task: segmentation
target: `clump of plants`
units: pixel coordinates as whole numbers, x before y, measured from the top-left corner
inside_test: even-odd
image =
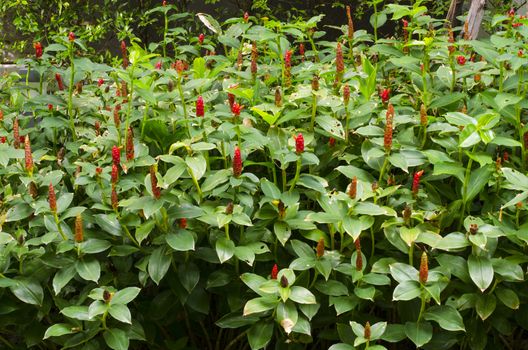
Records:
[[[526,19],[512,12],[492,18],[495,33],[487,40],[467,40],[463,28],[446,28],[443,22],[430,17],[423,6],[388,5],[382,12],[401,26],[399,38],[378,38],[354,27],[350,14],[337,42],[322,41],[317,17],[293,23],[260,21],[248,14],[221,24],[205,14],[197,15],[205,30],[190,39],[169,24],[176,8],[166,3],[150,11],[167,19],[162,43],[145,48],[137,41],[122,40],[116,65],[96,64],[84,55],[87,47],[73,32],[46,47],[35,42],[35,57],[24,61],[41,79],[35,86],[15,74],[0,78],[0,101],[0,342],[11,349],[332,349],[525,349],[526,309],[526,200],[528,196],[526,104]]]

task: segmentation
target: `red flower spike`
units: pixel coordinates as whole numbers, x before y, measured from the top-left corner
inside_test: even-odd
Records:
[[[76,38],[74,33],[72,32],[71,31],[68,35],[68,38],[70,42],[73,42],[75,39]]]
[[[389,103],[386,114],[386,121],[384,135],[384,147],[387,152],[388,152],[392,149],[393,133],[393,127],[394,109],[393,104]]]
[[[18,118],[15,118],[13,122],[13,136],[14,142],[13,140],[14,148],[18,149],[20,145],[19,127],[19,123]]]
[[[119,202],[118,195],[116,190],[116,186],[114,185],[112,185],[111,200],[111,204],[113,209],[116,210],[118,207]]]
[[[96,175],[96,176],[100,176],[102,174],[103,170],[101,167],[96,167],[95,171]]]
[[[300,132],[295,138],[296,153],[299,154],[303,153],[304,151],[304,138],[302,134]]]
[[[95,131],[96,136],[100,136],[100,122],[97,120],[96,120],[94,125]]]
[[[319,77],[316,75],[314,75],[312,80],[311,85],[313,91],[318,91],[319,89]]]
[[[503,158],[504,162],[510,161],[509,160],[509,153],[506,151],[504,151],[503,154]]]
[[[0,143],[5,144],[7,140],[7,137],[6,136],[2,136],[1,138],[0,136]]]
[[[255,41],[254,40],[252,44],[251,57],[251,67],[250,67],[252,75],[255,76],[257,73],[258,68],[257,65],[258,55],[257,46]]]
[[[161,70],[162,68],[162,63],[163,62],[159,61],[155,64],[155,68],[158,70]]]
[[[420,121],[421,125],[425,127],[428,124],[427,111],[425,104],[422,103],[420,110]]]
[[[167,4],[167,1],[165,0],[163,0],[162,5],[164,8]]]
[[[58,88],[61,92],[62,91],[64,90],[64,86],[61,75],[58,73],[56,73],[55,76],[57,82]]]
[[[425,284],[427,282],[428,278],[428,269],[429,271],[428,262],[428,257],[425,251],[422,254],[420,263],[419,278],[421,284]]]
[[[355,240],[356,252],[356,269],[357,271],[361,271],[363,268],[363,260],[361,250],[360,240],[359,237]]]
[[[112,149],[112,154],[113,164],[115,164],[117,166],[121,165],[120,164],[120,149],[119,147],[114,145]]]
[[[123,63],[122,64],[123,68],[127,68],[129,64],[127,52],[127,48],[126,43],[123,39],[120,46],[121,50]]]
[[[369,322],[367,321],[364,328],[364,333],[363,337],[368,340],[370,340],[371,336],[371,327]]]
[[[26,171],[30,174],[32,174],[34,165],[33,160],[29,135],[26,135],[25,138],[24,142],[25,148],[25,165]]]
[[[202,45],[204,41],[205,37],[205,34],[201,33],[198,38],[198,41],[200,45]]]
[[[234,116],[236,117],[240,116],[240,114],[244,106],[241,106],[239,103],[235,102],[234,102],[231,107],[231,110]]]
[[[357,178],[358,177],[354,176],[351,182],[349,187],[349,191],[348,194],[351,199],[355,199],[357,194]]]
[[[157,199],[159,199],[161,195],[161,189],[158,187],[157,182],[156,171],[157,166],[156,165],[152,165],[150,168],[151,190],[152,189],[153,196]]]
[[[40,59],[42,57],[43,53],[43,48],[41,43],[40,42],[36,42],[35,44],[34,42],[35,55],[36,59]]]
[[[424,172],[425,171],[421,170],[417,172],[416,172],[413,177],[412,190],[413,197],[416,197],[418,194],[420,183],[420,179]]]
[[[457,57],[457,63],[462,66],[465,65],[466,61],[466,58],[464,56],[460,55],[458,56]]]
[[[242,161],[240,148],[236,145],[234,152],[232,167],[233,167],[233,174],[235,178],[237,178],[242,174],[242,170],[243,166]]]
[[[324,254],[325,250],[325,245],[324,238],[320,238],[317,245],[316,250],[316,252],[317,258],[321,258]]]
[[[121,106],[122,105],[118,104],[114,107],[113,114],[114,123],[117,129],[118,128],[120,127],[120,115],[119,113],[121,109]]]
[[[390,97],[390,89],[386,88],[382,90],[379,95],[381,98],[383,103],[387,103],[389,101]]]
[[[524,54],[523,50],[519,50],[517,54],[518,56],[518,57],[522,58],[524,55]]]
[[[299,46],[299,53],[302,57],[302,58],[304,61],[305,49],[304,43],[300,43]]]
[[[119,176],[119,169],[117,165],[116,164],[112,164],[111,179],[112,184],[116,184],[118,182]]]
[[[450,55],[454,53],[456,50],[455,46],[451,44],[455,44],[454,33],[451,27],[450,29],[449,27],[448,32],[448,41],[451,45],[448,46],[448,50]]]
[[[127,161],[130,161],[134,159],[134,138],[133,131],[132,127],[129,127],[127,134],[126,145],[126,157]]]
[[[25,141],[25,136],[20,136],[19,139],[19,143],[24,143]]]
[[[353,20],[351,14],[351,10],[350,6],[346,6],[346,10],[348,22],[348,37],[351,41],[353,39],[354,33],[354,29]]]
[[[49,112],[53,111],[53,104],[48,104],[47,106],[49,111],[51,111]]]
[[[280,286],[283,288],[287,288],[289,284],[289,282],[287,278],[283,275],[280,280]]]
[[[343,100],[345,105],[348,105],[350,98],[350,86],[347,84],[345,84],[343,90]]]
[[[177,60],[175,64],[175,68],[179,76],[181,76],[182,75],[185,68],[184,69],[184,64],[182,60]]]
[[[182,229],[186,229],[187,225],[187,220],[186,218],[183,218],[179,219],[179,228]]]
[[[271,275],[271,279],[277,280],[275,279],[277,279],[278,271],[279,271],[278,269],[278,265],[276,264],[274,264],[273,268],[272,266]]]
[[[281,91],[280,87],[276,87],[275,92],[275,103],[276,107],[281,107],[282,105],[282,98]]]
[[[342,75],[344,71],[344,60],[342,48],[340,42],[337,43],[336,54],[336,72],[338,76]]]
[[[512,6],[508,12],[508,16],[510,17],[514,17],[515,15],[515,10]]]
[[[50,211],[53,213],[56,213],[57,211],[56,195],[55,192],[54,188],[51,182],[50,182],[49,186],[48,199]]]
[[[198,96],[196,103],[196,116],[199,117],[204,117],[204,101],[202,96]]]
[[[83,215],[79,214],[76,216],[75,223],[75,232],[74,239],[76,243],[80,243],[83,242],[84,238],[83,229],[83,223],[82,216]]]
[[[331,137],[329,139],[329,147],[334,147],[336,142],[335,138]]]
[[[284,75],[285,80],[284,84],[288,87],[291,86],[291,62],[292,52],[293,51],[289,50],[285,52],[284,61],[285,68]]]
[[[523,25],[524,24],[520,22],[516,22],[512,24],[513,29],[514,28],[517,28]]]

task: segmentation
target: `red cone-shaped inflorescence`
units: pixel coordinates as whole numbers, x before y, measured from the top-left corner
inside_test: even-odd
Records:
[[[118,128],[120,127],[120,114],[121,106],[122,105],[118,104],[114,107],[113,113],[113,117],[114,123],[117,129]]]
[[[119,147],[114,145],[112,148],[112,156],[113,164],[115,164],[117,166],[121,165],[120,164],[120,149]]]
[[[112,185],[111,200],[111,204],[113,209],[116,210],[118,207],[119,201],[117,192],[116,187],[115,185]]]
[[[65,90],[64,89],[64,85],[62,80],[62,76],[58,73],[56,73],[55,76],[56,82],[57,80],[58,89],[61,91]]]
[[[367,321],[364,328],[364,333],[363,337],[368,340],[370,340],[371,336],[371,327],[369,322]]]
[[[80,243],[83,242],[84,238],[83,225],[82,215],[80,214],[79,213],[76,217],[75,224],[75,230],[74,239],[76,243]]]
[[[347,84],[345,84],[343,90],[343,100],[345,105],[347,105],[349,104],[350,96],[350,86]]]
[[[244,106],[241,106],[239,103],[235,102],[231,105],[231,110],[234,116],[236,117],[240,116],[240,114]]]
[[[428,124],[427,109],[424,103],[421,104],[420,113],[420,121],[421,125],[425,127]]]
[[[201,95],[197,97],[196,104],[196,116],[199,117],[204,117],[204,101],[202,96]]]
[[[406,54],[407,53],[409,52],[409,48],[407,45],[409,39],[408,22],[406,19],[402,19],[403,27],[403,39],[404,45],[403,50]]]
[[[125,40],[121,41],[121,45],[120,45],[122,56],[122,61],[123,59],[122,65],[125,69],[128,67],[129,63],[127,52],[127,48]]]
[[[331,137],[329,139],[329,147],[334,147],[336,142],[335,138]]]
[[[134,136],[132,127],[129,127],[128,129],[126,143],[126,157],[127,161],[130,161],[134,159]]]
[[[424,172],[425,171],[421,170],[417,172],[416,172],[413,177],[412,190],[413,197],[416,197],[418,194],[419,189],[420,185],[420,179]]]
[[[346,8],[347,17],[348,21],[348,37],[351,41],[353,39],[354,35],[354,29],[353,20],[351,14],[351,10],[350,6],[347,5]]]
[[[162,5],[164,8],[167,4],[167,1],[165,0],[162,1]]]
[[[303,133],[299,133],[295,138],[296,153],[299,154],[303,153],[304,151],[304,138],[302,134]]]
[[[355,240],[356,254],[356,269],[357,271],[361,271],[363,268],[363,259],[362,254],[360,241],[359,237]]]
[[[389,103],[386,114],[386,121],[384,135],[384,147],[386,151],[387,152],[388,152],[392,149],[393,133],[393,127],[394,109],[393,105]]]
[[[43,53],[43,47],[41,43],[40,42],[36,42],[34,43],[35,55],[36,59],[40,59],[42,57]]]
[[[382,90],[379,95],[382,100],[383,103],[387,103],[389,101],[390,97],[390,89],[386,88]]]
[[[311,86],[313,91],[318,91],[319,89],[319,77],[320,76],[314,75],[312,79]]]
[[[283,275],[280,280],[280,286],[283,288],[287,288],[289,286],[289,282],[285,275]]]
[[[24,143],[25,149],[25,167],[27,172],[31,175],[32,175],[34,166],[32,153],[29,135],[27,135],[26,134]]]
[[[13,122],[13,138],[14,138],[13,142],[14,148],[19,148],[20,144],[19,127],[19,123],[18,118],[15,118]]]
[[[344,60],[342,48],[340,42],[337,43],[336,54],[336,81],[340,81],[344,71]]]
[[[159,61],[155,64],[155,69],[160,70],[162,69],[162,63],[163,62]]]
[[[457,62],[458,64],[463,66],[464,64],[465,66],[466,60],[465,56],[461,55],[460,55],[458,56],[457,57]]]
[[[73,32],[69,32],[68,37],[69,41],[72,42],[76,39],[74,38],[76,38],[74,33]]]
[[[98,87],[100,87],[104,84],[104,80],[103,78],[99,78],[98,81]]]
[[[354,176],[349,186],[349,189],[348,194],[351,199],[355,199],[357,194],[357,178],[358,177]]]
[[[205,34],[201,33],[200,35],[199,33],[198,40],[199,45],[202,45],[204,41],[205,37]]]
[[[236,145],[234,152],[232,167],[233,167],[233,173],[234,177],[238,178],[242,173],[243,164],[242,163],[241,153],[240,148]]]
[[[186,229],[187,227],[187,220],[186,218],[183,218],[179,219],[179,228],[182,229]]]
[[[291,86],[291,62],[292,52],[291,50],[287,50],[284,56],[284,64],[285,68],[284,73],[285,82],[284,83],[287,87]]]
[[[255,41],[254,40],[252,44],[251,57],[251,65],[250,69],[253,76],[255,76],[257,73],[258,68],[257,64],[258,56],[257,45]]]
[[[321,258],[324,254],[325,250],[325,245],[324,238],[320,238],[317,245],[316,250],[316,254],[317,258]]]
[[[117,165],[116,164],[112,164],[111,179],[112,184],[116,184],[118,182],[119,176],[119,169]]]
[[[100,136],[100,121],[96,120],[94,126],[96,136]]]
[[[183,72],[185,69],[185,68],[184,64],[182,60],[177,60],[175,64],[175,68],[179,76],[182,76]]]
[[[305,48],[304,43],[300,43],[299,46],[299,54],[301,55],[301,59],[303,63],[305,59]]]
[[[428,278],[428,269],[429,271],[428,262],[428,257],[426,252],[424,251],[422,254],[420,263],[419,278],[421,284],[425,284],[427,282]]]
[[[273,268],[272,266],[271,275],[271,279],[277,280],[275,279],[277,279],[278,271],[279,271],[278,266],[277,264],[274,264]]]
[[[159,199],[161,195],[161,190],[158,186],[157,179],[156,175],[157,167],[156,165],[152,165],[150,168],[151,190],[152,189],[153,196],[157,199]]]
[[[7,142],[7,138],[6,136],[2,136],[1,138],[0,136],[0,143],[5,144]]]
[[[249,19],[249,13],[247,12],[245,12],[243,18],[244,22],[247,23],[248,23]]]
[[[282,98],[281,91],[280,87],[276,87],[275,92],[275,103],[276,107],[281,107],[282,105]]]
[[[450,44],[448,47],[449,54],[452,55],[454,52],[455,54],[456,49],[454,45],[455,41],[454,37],[454,33],[451,27],[448,30],[448,43]]]
[[[57,211],[56,194],[53,186],[51,182],[50,183],[49,185],[48,200],[50,210],[52,213],[56,213]]]

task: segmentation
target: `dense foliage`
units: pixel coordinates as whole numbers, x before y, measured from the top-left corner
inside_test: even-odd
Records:
[[[35,86],[14,73],[0,79],[0,342],[12,349],[327,349],[525,349],[528,325],[526,281],[526,200],[528,196],[526,102],[526,20],[512,12],[492,18],[495,32],[488,41],[466,41],[460,28],[448,29],[427,14],[425,6],[413,6],[389,5],[383,12],[402,27],[401,39],[379,39],[363,30],[355,32],[350,17],[338,42],[322,41],[317,17],[289,24],[252,17],[232,18],[222,25],[207,15],[198,16],[208,29],[187,41],[184,28],[164,29],[161,43],[144,48],[139,41],[120,43],[121,57],[114,65],[96,64],[87,57],[85,43],[72,32],[47,46],[35,43],[35,57],[23,61],[42,78]],[[173,5],[155,7],[150,13],[166,19],[176,15]],[[167,57],[168,50],[176,50],[176,57]]]

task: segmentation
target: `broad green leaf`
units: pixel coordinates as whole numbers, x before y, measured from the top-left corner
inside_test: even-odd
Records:
[[[468,269],[470,276],[472,280],[475,284],[482,292],[488,288],[493,280],[494,272],[490,258],[471,255],[468,258]]]
[[[32,279],[23,278],[19,279],[16,279],[16,284],[10,286],[11,292],[20,300],[25,303],[35,305],[42,305],[44,294],[43,290],[41,286],[36,279]]]
[[[467,190],[467,194],[465,198],[466,202],[470,201],[474,198],[481,192],[488,182],[493,172],[492,168],[488,166],[484,166],[486,167],[482,167],[471,173]]]
[[[158,285],[167,272],[170,266],[172,258],[172,254],[167,254],[167,250],[164,246],[156,249],[151,255],[149,259],[148,266],[148,272],[153,281]]]
[[[85,280],[97,282],[99,279],[101,270],[99,262],[97,259],[86,256],[76,262],[75,265],[76,270],[80,277]]]
[[[117,328],[112,328],[105,331],[103,335],[105,341],[109,348],[116,350],[128,350],[129,346],[129,339],[125,331]]]
[[[433,333],[433,329],[432,325],[428,322],[422,322],[418,323],[414,322],[407,322],[405,325],[405,333],[410,340],[415,344],[417,348],[419,348],[426,344],[432,339]]]
[[[46,339],[52,337],[56,337],[68,334],[70,334],[74,333],[74,326],[70,324],[62,323],[58,323],[60,324],[55,324],[49,327],[46,331],[44,335],[43,339]]]
[[[176,233],[170,233],[166,235],[166,241],[169,246],[173,249],[177,251],[187,251],[195,249],[195,242],[194,237],[191,232],[185,230],[181,230]]]
[[[462,317],[456,309],[451,306],[443,305],[438,305],[430,308],[427,311],[424,315],[425,320],[433,321],[437,322],[440,326],[442,328],[449,331],[465,331],[465,329]]]
[[[130,311],[126,305],[120,304],[115,304],[110,306],[108,310],[111,316],[117,320],[121,322],[130,324],[132,323],[131,319],[131,315]]]
[[[235,248],[235,244],[233,241],[229,240],[224,237],[220,237],[216,242],[216,246],[215,244],[217,255],[220,261],[220,263],[223,263],[229,260],[234,254]]]
[[[393,300],[397,301],[401,300],[405,301],[414,299],[420,297],[421,293],[421,289],[419,283],[415,281],[404,281],[396,286],[393,293]]]
[[[275,308],[278,303],[278,299],[274,299],[269,297],[259,297],[250,300],[245,304],[243,314],[245,317],[254,313],[258,313],[270,310]]]
[[[252,326],[247,333],[248,342],[252,350],[257,350],[265,348],[267,344],[271,341],[273,332],[274,325],[273,322],[267,321],[260,321]]]
[[[139,293],[140,293],[141,289],[137,287],[128,287],[123,289],[116,292],[115,293],[112,298],[110,303],[111,305],[116,304],[127,304],[136,298]]]
[[[478,314],[483,321],[485,320],[492,314],[496,307],[496,297],[492,294],[483,294],[478,297],[476,304],[476,310]]]
[[[499,287],[495,290],[495,294],[502,303],[508,307],[514,310],[518,309],[520,305],[520,301],[518,296],[513,290],[503,287]]]

